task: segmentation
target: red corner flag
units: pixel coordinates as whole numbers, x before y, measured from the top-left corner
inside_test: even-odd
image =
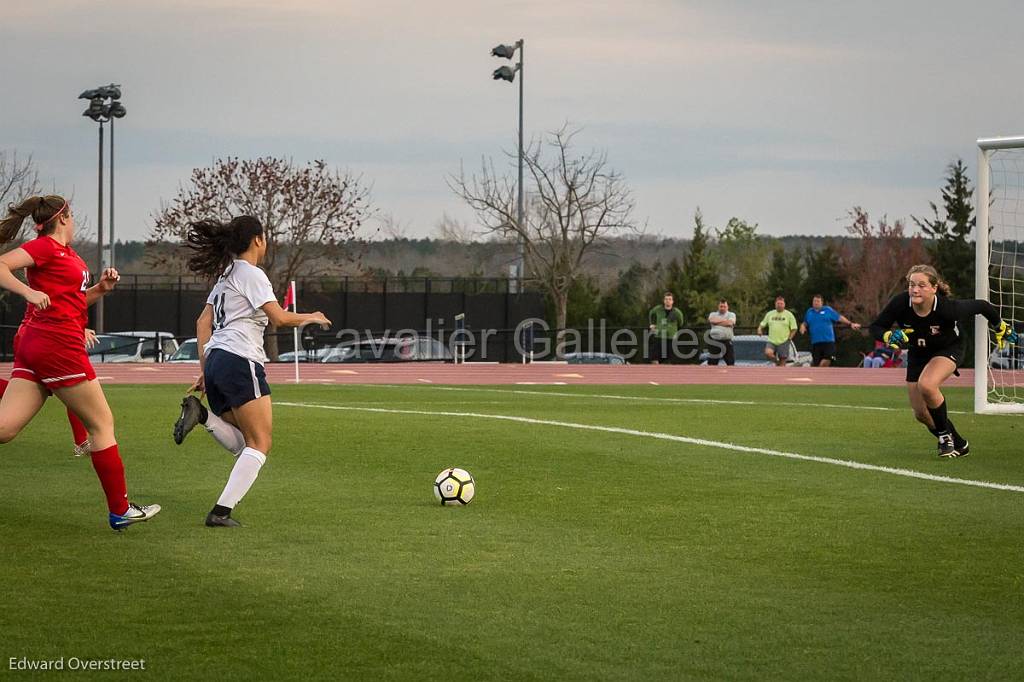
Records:
[[[296,304],[295,287],[295,281],[291,281],[286,293],[283,305],[282,307],[287,310],[290,308],[294,312]]]

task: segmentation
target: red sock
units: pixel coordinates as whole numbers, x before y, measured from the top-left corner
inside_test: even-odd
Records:
[[[78,417],[68,408],[67,413],[68,420],[73,434],[74,445],[81,446],[88,438],[88,433],[84,425]]]
[[[120,515],[126,513],[128,506],[127,491],[123,463],[120,457],[117,444],[105,449],[93,452],[91,458],[93,466],[99,478],[107,499],[108,508],[111,513]]]

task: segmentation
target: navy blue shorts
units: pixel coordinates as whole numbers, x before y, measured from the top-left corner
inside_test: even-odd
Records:
[[[239,407],[251,401],[272,393],[266,379],[263,365],[221,349],[216,348],[211,350],[204,363],[204,375],[206,394],[211,411],[219,416],[231,409]]]

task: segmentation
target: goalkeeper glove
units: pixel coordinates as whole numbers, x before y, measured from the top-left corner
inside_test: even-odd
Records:
[[[1005,321],[1001,320],[997,328],[993,329],[996,343],[998,349],[1003,349],[1007,344],[1016,345],[1019,340],[1019,336],[1015,330]]]
[[[904,329],[897,329],[885,332],[883,335],[883,341],[889,348],[899,349],[909,343],[909,335],[914,330],[910,328]]]

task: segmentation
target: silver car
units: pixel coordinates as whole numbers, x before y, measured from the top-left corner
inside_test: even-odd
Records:
[[[736,366],[774,366],[765,355],[765,348],[768,342],[767,336],[753,335],[738,335],[733,338],[733,346]],[[791,351],[786,361],[786,366],[810,367],[812,360],[812,353],[805,351],[797,351],[794,343],[790,341]],[[706,350],[699,355],[700,364],[707,365],[710,357],[710,352]]]
[[[97,343],[87,350],[92,362],[119,363],[149,363],[161,361],[173,355],[178,348],[174,335],[168,332],[138,331],[116,332],[97,335]]]

